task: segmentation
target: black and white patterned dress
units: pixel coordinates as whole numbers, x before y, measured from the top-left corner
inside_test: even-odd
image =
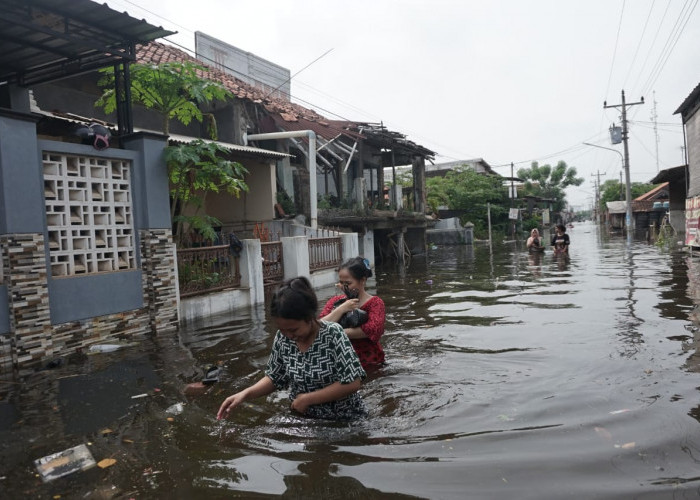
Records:
[[[316,391],[336,382],[347,384],[358,378],[365,378],[366,374],[347,336],[341,326],[336,323],[321,321],[320,329],[313,343],[306,352],[301,352],[294,341],[277,332],[265,373],[273,382],[277,389],[289,388],[289,397],[292,402],[298,394]],[[310,417],[329,419],[353,419],[367,415],[367,411],[360,394],[356,392],[340,400],[309,406],[305,415]]]

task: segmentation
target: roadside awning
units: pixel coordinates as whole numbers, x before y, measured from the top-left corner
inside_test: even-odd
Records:
[[[135,59],[135,44],[148,42],[174,33],[112,9],[105,5],[88,0],[0,0],[0,85],[10,83],[27,86],[75,75]]]

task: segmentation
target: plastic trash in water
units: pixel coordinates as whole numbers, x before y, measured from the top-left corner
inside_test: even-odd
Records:
[[[94,344],[89,346],[88,350],[88,354],[113,352],[123,348],[132,346],[137,344],[132,342],[133,343],[121,343],[99,344]]]
[[[184,404],[182,403],[176,403],[171,406],[165,410],[165,413],[172,415],[180,415],[184,410]]]
[[[425,283],[429,285],[432,285],[433,284],[433,280],[429,279],[430,280],[426,280]]]
[[[96,465],[94,458],[85,444],[83,444],[44,457],[33,461],[43,482],[48,482],[75,472],[88,469]]]
[[[89,346],[88,353],[100,353],[113,352],[122,348],[123,346],[119,344],[96,344]]]

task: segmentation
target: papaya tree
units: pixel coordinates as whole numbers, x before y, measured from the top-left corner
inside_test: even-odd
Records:
[[[223,100],[232,96],[231,92],[218,82],[206,78],[209,69],[189,61],[174,61],[157,65],[145,64],[135,64],[130,67],[132,101],[160,113],[162,120],[162,132],[168,136],[170,120],[174,118],[187,126],[193,119],[202,122],[204,116],[199,106],[215,100]],[[96,101],[95,105],[101,107],[109,114],[116,110],[116,95],[113,69],[107,68],[100,71],[104,74],[98,83],[104,89],[101,97]],[[217,139],[215,122],[210,121],[209,134],[212,139]]]
[[[222,224],[215,218],[201,212],[209,193],[225,192],[238,198],[243,191],[249,191],[243,177],[249,172],[242,164],[226,159],[228,150],[215,143],[196,140],[190,143],[167,147],[164,153],[170,184],[171,210],[171,219],[175,225],[175,233],[178,244],[182,245],[184,236],[191,230],[196,230],[206,240],[212,240],[216,237],[213,227]]]

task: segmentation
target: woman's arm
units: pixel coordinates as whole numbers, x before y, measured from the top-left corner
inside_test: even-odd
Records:
[[[316,391],[298,394],[292,403],[290,408],[299,413],[304,414],[309,406],[316,405],[332,401],[336,401],[342,399],[359,390],[362,380],[358,378],[349,383],[345,384],[337,382]]]
[[[219,408],[217,415],[217,420],[228,417],[231,411],[245,401],[270,394],[276,389],[272,381],[268,376],[264,376],[263,378],[253,385],[241,391],[226,398]]]
[[[345,329],[347,336],[351,339],[367,338],[374,342],[378,342],[380,338],[384,333],[385,327],[385,308],[383,300],[377,296],[373,296],[362,307],[368,314],[368,320],[359,327]]]
[[[358,299],[350,299],[346,300],[335,308],[333,308],[334,304],[343,297],[333,297],[327,302],[322,311],[320,316],[320,320],[338,323],[344,314],[356,308],[359,301]]]

